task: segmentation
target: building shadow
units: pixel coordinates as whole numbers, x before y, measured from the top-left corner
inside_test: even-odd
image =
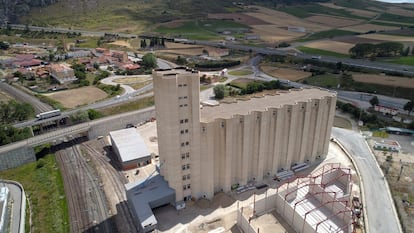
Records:
[[[110,216],[112,217],[108,218],[102,222],[92,225],[86,229],[80,232],[85,233],[112,233],[119,232],[114,223],[114,216]],[[71,232],[73,232],[72,230]]]

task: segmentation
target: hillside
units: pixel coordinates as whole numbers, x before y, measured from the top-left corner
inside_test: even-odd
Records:
[[[90,28],[110,27],[117,28],[119,27],[124,28],[125,24],[131,27],[139,30],[140,26],[134,25],[130,25],[138,21],[141,24],[147,24],[170,21],[180,19],[197,18],[205,16],[208,13],[219,13],[241,11],[240,7],[231,0],[133,0],[25,0],[2,0],[0,3],[0,22],[37,24],[41,26],[54,25]],[[292,5],[313,2],[325,2],[328,0],[242,0],[237,2],[243,4],[252,4],[265,5],[271,7],[275,7],[279,5]]]

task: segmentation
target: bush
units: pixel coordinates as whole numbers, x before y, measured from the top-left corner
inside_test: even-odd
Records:
[[[215,86],[213,90],[214,90],[215,98],[218,99],[222,99],[224,98],[225,90],[225,86],[221,84],[219,84]]]

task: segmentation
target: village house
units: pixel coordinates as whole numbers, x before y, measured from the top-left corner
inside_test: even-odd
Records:
[[[49,67],[50,76],[57,80],[60,84],[61,84],[74,81],[78,79],[75,77],[74,70],[67,65],[68,64],[51,64]]]

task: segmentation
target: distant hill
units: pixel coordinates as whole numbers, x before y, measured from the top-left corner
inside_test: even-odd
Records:
[[[231,0],[2,0],[0,3],[0,17],[1,23],[7,22],[12,23],[48,24],[46,18],[51,17],[52,25],[56,19],[68,17],[70,22],[74,22],[76,18],[83,18],[88,15],[92,16],[97,12],[103,16],[116,14],[118,18],[131,18],[137,20],[142,20],[152,22],[160,22],[193,17],[200,17],[208,13],[214,13],[235,11],[240,10],[234,5],[241,4],[255,4],[268,6],[272,7],[280,5],[290,5],[317,2],[326,2],[330,0],[241,0],[237,1]]]

